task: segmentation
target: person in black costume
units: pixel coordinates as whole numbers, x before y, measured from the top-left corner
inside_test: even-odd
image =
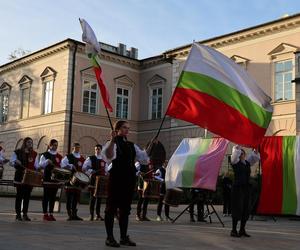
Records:
[[[244,149],[237,145],[232,148],[231,164],[234,172],[234,178],[232,188],[232,226],[231,237],[239,237],[243,236],[246,237],[250,237],[250,235],[246,233],[245,228],[247,220],[248,220],[250,211],[249,202],[250,184],[249,186],[250,175],[251,171],[250,166],[256,163],[259,159],[259,156],[254,149],[246,159],[246,153]],[[238,221],[241,221],[239,233],[237,231],[237,225]]]
[[[203,190],[199,189],[192,188],[191,191],[192,199],[193,203],[191,205],[189,209],[190,217],[190,222],[195,222],[194,215],[194,206],[196,203],[197,207],[197,221],[200,222],[206,222],[206,220],[204,218],[204,208],[205,194]]]
[[[229,176],[229,172],[226,172],[223,177],[222,181],[223,201],[223,216],[230,216],[231,214],[231,197],[232,181]]]
[[[149,159],[145,150],[143,151],[133,143],[127,140],[127,136],[129,132],[129,122],[122,120],[116,122],[114,129],[111,133],[111,141],[107,142],[103,149],[102,153],[103,159],[107,162],[112,160],[112,166],[109,171],[108,192],[108,196],[106,201],[105,218],[105,224],[107,236],[105,243],[107,246],[114,247],[121,247],[119,245],[136,246],[136,243],[131,240],[127,234],[129,214],[130,214],[132,200],[135,187],[136,177],[135,159],[143,164],[149,164]],[[120,238],[120,245],[115,239],[113,233],[114,217],[118,210],[119,217]]]

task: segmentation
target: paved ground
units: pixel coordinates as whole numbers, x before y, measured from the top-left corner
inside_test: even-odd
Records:
[[[123,247],[121,248],[142,249],[176,249],[180,250],[197,249],[260,249],[280,249],[291,250],[300,248],[300,221],[294,221],[287,218],[277,218],[276,223],[270,218],[264,218],[258,217],[247,224],[248,232],[253,236],[250,238],[233,238],[229,237],[231,222],[230,218],[226,217],[221,217],[225,224],[225,228],[222,227],[215,216],[212,216],[213,223],[190,223],[188,214],[184,214],[175,224],[166,221],[160,222],[155,221],[155,205],[150,205],[149,212],[149,216],[154,221],[146,222],[137,222],[134,217],[135,205],[130,220],[129,232],[132,239],[136,240],[138,247]],[[42,215],[40,212],[41,205],[41,201],[31,201],[29,215],[33,221],[28,223],[14,221],[15,216],[13,211],[14,203],[14,199],[10,198],[0,198],[0,249],[6,250],[36,250],[53,249],[58,250],[62,249],[77,250],[111,249],[104,246],[105,236],[104,222],[95,221],[91,222],[87,221],[88,217],[88,208],[86,204],[79,207],[79,215],[87,220],[80,222],[65,222],[66,214],[63,203],[62,213],[56,214],[57,222],[45,222],[41,221]],[[174,218],[185,206],[177,208],[171,208],[171,214]],[[116,223],[115,232],[115,238],[119,239],[119,231]],[[217,207],[218,212],[221,207]]]

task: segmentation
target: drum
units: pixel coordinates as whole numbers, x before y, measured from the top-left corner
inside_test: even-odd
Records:
[[[94,197],[107,198],[108,194],[108,181],[109,177],[107,176],[96,176],[95,187],[94,193]]]
[[[181,198],[183,194],[183,190],[178,188],[174,188],[172,189],[167,189],[165,197],[163,202],[168,205],[171,206],[175,207],[179,206],[181,199]]]
[[[161,182],[157,180],[144,180],[143,193],[143,197],[146,198],[159,199],[160,197],[160,188]]]
[[[72,176],[72,172],[69,170],[61,168],[54,168],[52,172],[52,174],[51,179],[57,182],[66,182],[70,181],[70,180]]]
[[[89,183],[90,179],[85,173],[81,172],[75,172],[71,179],[70,184],[75,187],[78,187],[84,189]]]
[[[42,186],[42,182],[43,174],[40,172],[34,171],[29,169],[25,169],[22,181],[21,183],[25,185],[29,185],[35,187],[40,187]]]

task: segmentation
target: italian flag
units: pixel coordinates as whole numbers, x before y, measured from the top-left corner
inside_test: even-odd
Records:
[[[258,208],[258,213],[265,214],[279,214],[300,215],[300,136],[273,136],[271,137],[264,137],[260,146],[260,151],[262,166],[262,187]]]
[[[229,142],[223,138],[214,138],[210,139],[196,138],[184,138],[172,156],[168,163],[166,174],[166,188],[173,188],[179,187],[188,188],[199,188],[216,191],[216,185],[219,172]]]
[[[257,146],[263,137],[270,122],[273,110],[270,104],[271,98],[266,95],[244,69],[222,54],[212,48],[194,43],[184,67],[168,108],[166,114],[175,118],[187,121],[205,128],[218,135],[238,144],[249,146]]]

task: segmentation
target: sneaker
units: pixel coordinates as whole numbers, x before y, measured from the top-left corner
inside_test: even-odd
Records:
[[[89,219],[89,221],[93,221],[94,220],[94,216],[92,214]]]
[[[136,220],[138,221],[142,221],[142,218],[138,215],[136,215]]]
[[[166,221],[171,222],[173,222],[173,219],[171,217],[167,216],[166,217]]]
[[[50,221],[56,221],[55,217],[51,214],[49,215]]]
[[[117,242],[114,238],[107,238],[105,242],[106,246],[115,247],[120,247],[120,244],[118,243]]]
[[[231,237],[240,237],[240,236],[236,230],[232,230],[230,234]]]
[[[31,221],[31,220],[26,213],[25,215],[24,213],[23,217],[23,221]]]
[[[156,221],[163,221],[162,217],[161,216],[157,216]]]
[[[22,218],[20,214],[17,214],[15,220],[18,221],[22,221]]]
[[[120,240],[120,245],[131,246],[136,246],[136,243],[131,240],[127,234],[126,238]]]
[[[73,220],[82,221],[84,220],[80,217],[76,215],[74,215],[73,218]]]
[[[239,232],[239,236],[242,237],[252,237],[248,234],[247,234],[245,230],[240,230]]]

